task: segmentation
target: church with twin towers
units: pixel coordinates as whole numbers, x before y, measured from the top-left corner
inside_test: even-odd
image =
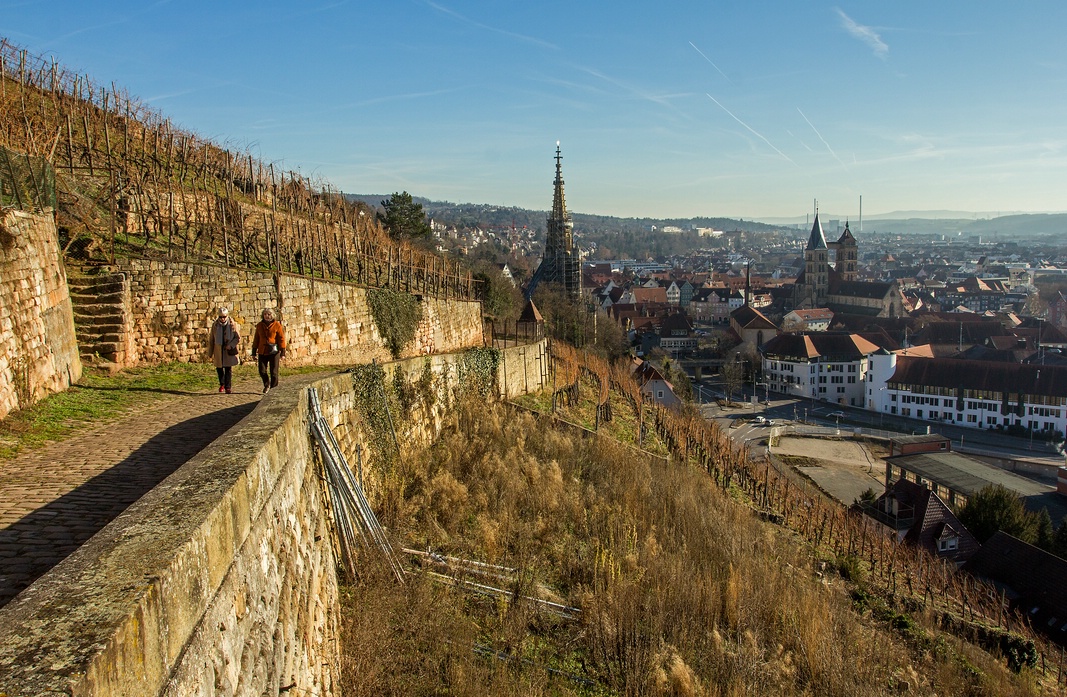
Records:
[[[842,234],[836,241],[827,243],[817,211],[804,252],[804,269],[792,287],[785,287],[778,297],[782,310],[829,308],[836,313],[877,317],[900,317],[903,312],[903,299],[897,282],[865,281],[859,279],[859,245],[847,222]],[[834,264],[830,263],[830,251],[834,252]]]

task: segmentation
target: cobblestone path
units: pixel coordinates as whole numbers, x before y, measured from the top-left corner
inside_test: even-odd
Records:
[[[171,394],[108,424],[0,463],[0,608],[31,583],[66,557],[133,503],[254,409],[262,394],[258,374],[242,379],[236,374],[233,394],[211,393]]]

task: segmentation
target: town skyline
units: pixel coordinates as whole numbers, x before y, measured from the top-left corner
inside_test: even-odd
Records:
[[[348,191],[409,191],[430,199],[542,208],[556,140],[561,141],[571,209],[579,212],[634,217],[802,218],[815,198],[834,216],[856,218],[863,195],[864,218],[904,211],[950,210],[985,218],[997,212],[1061,212],[1067,160],[1067,139],[1062,135],[1067,51],[1056,35],[1067,9],[1052,3],[976,9],[963,3],[835,6],[703,7],[683,3],[653,8],[629,2],[606,14],[590,6],[499,7],[486,2],[404,2],[376,8],[374,14],[347,2],[304,8],[274,2],[248,8],[199,4],[108,2],[104,7],[63,1],[17,3],[4,13],[0,33],[19,46],[137,96],[184,128]]]

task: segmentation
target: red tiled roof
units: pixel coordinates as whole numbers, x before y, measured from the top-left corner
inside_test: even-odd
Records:
[[[739,326],[745,329],[777,329],[777,327],[761,313],[747,304],[731,312],[731,319],[737,322]]]
[[[632,290],[635,303],[646,303],[650,302],[667,303],[666,289],[662,287],[651,288],[635,287]]]
[[[793,314],[806,321],[829,320],[833,318],[834,314],[832,311],[826,308],[816,308],[812,309],[797,309],[792,311]]]
[[[843,360],[857,360],[878,350],[879,346],[856,334],[848,334],[821,332],[816,333],[784,334],[771,339],[763,346],[763,353],[768,356],[787,358],[803,358],[808,359],[821,356],[836,358]]]

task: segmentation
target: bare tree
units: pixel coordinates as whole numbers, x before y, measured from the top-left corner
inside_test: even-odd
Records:
[[[728,402],[732,401],[733,394],[742,386],[744,378],[744,364],[739,361],[728,359],[723,364],[720,370],[720,374],[722,378]]]

